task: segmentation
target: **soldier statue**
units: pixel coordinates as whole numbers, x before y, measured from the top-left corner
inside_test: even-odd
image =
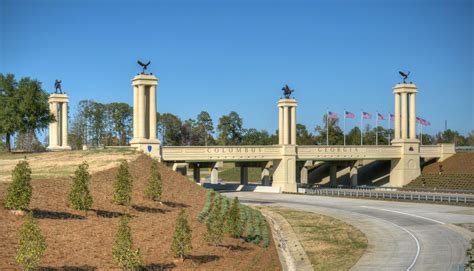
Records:
[[[55,82],[55,93],[57,93],[62,94],[61,83],[63,81],[56,79]]]
[[[286,99],[290,99],[291,92],[292,93],[294,92],[294,90],[290,89],[288,85],[287,84],[282,88],[283,92],[283,93]]]

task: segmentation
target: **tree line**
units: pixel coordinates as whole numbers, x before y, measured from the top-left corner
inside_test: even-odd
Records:
[[[39,81],[25,77],[17,81],[12,74],[0,75],[0,149],[12,150],[11,137],[15,137],[15,148],[30,151],[42,151],[47,143],[47,135],[42,144],[37,137],[37,133],[45,130],[54,117],[49,111],[48,100],[48,93],[43,90]],[[216,125],[208,112],[202,111],[196,117],[183,120],[178,116],[171,113],[157,113],[157,135],[164,145],[173,146],[237,145],[267,145],[278,144],[278,131],[270,132],[253,128],[245,128],[243,119],[237,112],[233,111],[219,118]],[[73,149],[82,149],[82,145],[102,145],[113,146],[128,145],[133,135],[133,107],[125,103],[111,103],[107,104],[89,100],[82,100],[78,104],[74,113],[70,118],[69,143]],[[322,125],[317,125],[312,131],[302,124],[296,124],[297,134],[297,145],[326,145],[326,139],[330,145],[344,145],[344,133],[339,124],[339,119],[328,119],[323,115]],[[474,146],[474,131],[470,132],[466,137],[453,130],[448,129],[435,135],[423,134],[422,139],[422,144],[454,143],[459,146]],[[389,138],[393,138],[393,129],[387,129],[381,126],[372,127],[368,124],[362,128],[363,145],[388,145]],[[361,141],[361,129],[357,126],[346,132],[346,145],[359,145]],[[378,132],[378,142],[374,141]]]

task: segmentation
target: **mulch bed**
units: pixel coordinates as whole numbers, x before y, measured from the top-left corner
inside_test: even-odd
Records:
[[[117,168],[111,169],[93,174],[90,188],[94,199],[93,210],[86,213],[67,207],[67,196],[72,182],[70,178],[43,180],[33,180],[33,195],[30,207],[39,224],[48,246],[41,265],[44,270],[114,270],[119,269],[113,262],[111,253],[120,215],[128,213],[133,217],[130,223],[135,247],[140,248],[147,270],[178,269],[223,270],[281,270],[274,242],[267,249],[228,237],[223,241],[223,246],[217,247],[208,244],[204,241],[205,225],[198,222],[196,218],[204,205],[206,190],[164,166],[159,165],[163,183],[163,205],[149,200],[143,197],[143,191],[150,171],[151,159],[142,154],[137,160],[130,163],[129,167],[134,183],[131,206],[117,206],[112,203],[113,189]],[[0,183],[0,266],[0,270],[18,270],[19,268],[14,259],[18,245],[18,230],[24,218],[12,214],[2,206],[8,183]],[[170,249],[176,218],[181,208],[185,208],[193,231],[192,249],[191,256],[182,263],[173,259]]]
[[[444,173],[467,174],[474,174],[474,153],[457,153],[452,156],[444,161],[431,164],[423,168],[422,173],[439,173],[439,165],[441,164]]]

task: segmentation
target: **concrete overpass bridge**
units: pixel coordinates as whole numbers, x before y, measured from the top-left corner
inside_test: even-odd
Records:
[[[420,160],[424,158],[445,159],[455,153],[454,145],[450,144],[431,146],[420,146],[420,142],[416,137],[416,97],[417,89],[414,84],[398,84],[394,86],[393,91],[395,98],[394,123],[394,138],[390,145],[380,146],[300,146],[296,144],[296,111],[297,103],[295,99],[286,98],[278,100],[279,145],[266,146],[196,146],[182,147],[162,146],[156,135],[156,90],[159,79],[152,75],[141,74],[134,77],[132,81],[134,94],[133,133],[132,146],[163,162],[172,163],[175,170],[179,170],[188,166],[194,169],[194,178],[199,181],[199,168],[212,168],[211,175],[211,182],[217,182],[218,168],[222,166],[222,162],[235,162],[237,166],[241,167],[241,182],[245,184],[248,178],[247,167],[259,167],[263,168],[262,179],[269,179],[272,175],[272,186],[277,187],[282,191],[295,192],[297,179],[304,180],[307,176],[307,169],[312,166],[314,161],[349,161],[372,160],[391,160],[390,179],[390,186],[401,187],[420,175]],[[357,176],[357,167],[353,166],[351,170],[351,176]],[[336,176],[333,168],[330,175]]]

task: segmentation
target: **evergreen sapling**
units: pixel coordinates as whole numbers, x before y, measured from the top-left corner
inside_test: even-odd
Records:
[[[93,201],[92,197],[90,193],[88,185],[89,185],[91,176],[88,171],[88,166],[87,162],[83,162],[78,168],[75,172],[75,177],[74,175],[72,187],[70,192],[68,198],[69,205],[73,208],[77,210],[87,211],[91,208]]]
[[[45,251],[47,247],[45,240],[38,225],[30,212],[25,218],[24,222],[21,227],[19,231],[19,247],[15,258],[17,263],[22,266],[26,270],[32,270],[36,268],[40,262]]]
[[[126,205],[130,204],[131,200],[131,195],[133,184],[133,180],[128,170],[128,164],[126,160],[123,160],[120,164],[117,176],[116,177],[116,181],[114,185],[115,192],[113,198],[114,203],[121,205]]]
[[[205,236],[205,240],[215,245],[215,246],[219,245],[222,241],[224,232],[223,226],[224,226],[222,214],[222,205],[221,200],[219,196],[214,197],[213,205],[210,211],[210,213],[206,221],[207,232]]]
[[[18,163],[12,172],[12,181],[9,185],[7,191],[4,203],[5,208],[12,210],[23,210],[28,208],[31,198],[32,193],[31,176],[31,169],[27,161],[23,160]]]
[[[145,196],[150,199],[154,201],[161,201],[162,195],[162,186],[161,175],[158,170],[158,166],[156,161],[155,160],[152,164],[151,169],[151,175],[148,182],[147,186],[145,190]]]
[[[133,243],[131,233],[131,229],[129,225],[129,218],[127,215],[123,215],[120,219],[119,226],[113,246],[112,250],[112,254],[114,262],[121,267],[126,270],[139,270],[143,263],[142,257],[139,249],[133,249]]]
[[[189,252],[192,248],[191,239],[192,241],[192,230],[188,223],[186,214],[184,209],[182,209],[179,214],[176,223],[175,230],[171,247],[172,252],[175,258],[180,258],[182,262],[185,257]]]

